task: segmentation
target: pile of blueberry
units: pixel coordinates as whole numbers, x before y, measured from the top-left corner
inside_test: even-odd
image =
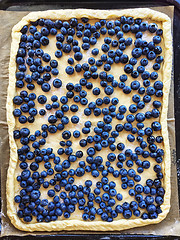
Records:
[[[14,138],[21,143],[22,147],[18,149],[19,167],[22,173],[16,178],[21,188],[19,195],[15,196],[15,202],[20,206],[16,214],[26,222],[31,222],[33,217],[38,222],[48,222],[57,220],[62,215],[68,219],[77,208],[82,211],[82,220],[95,220],[98,214],[103,221],[111,222],[121,214],[126,220],[133,216],[145,219],[154,219],[162,212],[160,206],[163,202],[165,191],[162,185],[163,176],[161,166],[163,159],[164,151],[157,146],[164,141],[160,135],[161,125],[159,121],[163,83],[157,79],[159,70],[163,61],[162,50],[160,44],[163,31],[154,23],[149,24],[141,19],[123,16],[118,20],[97,20],[94,25],[90,24],[88,18],[77,19],[73,18],[68,21],[40,19],[21,29],[22,34],[16,59],[17,66],[16,79],[16,87],[20,94],[14,97],[13,102],[15,107],[13,113],[19,123],[24,124],[22,128],[14,130]],[[64,54],[70,54],[65,71],[69,76],[69,83],[65,86],[67,91],[65,96],[59,96],[53,95],[53,89],[57,89],[62,87],[63,80],[56,77],[59,73],[58,68],[58,63]],[[102,121],[97,121],[96,127],[92,127],[91,121],[86,121],[82,127],[82,133],[74,127],[74,131],[68,131],[68,123],[78,124],[81,120],[78,116],[67,117],[69,112],[76,114],[79,110],[79,106],[83,106],[83,115],[94,118],[102,115]],[[62,137],[58,151],[45,147],[48,135],[60,132]],[[142,172],[151,167],[149,158],[156,163],[153,170],[156,174],[156,179],[147,179],[145,186],[140,185]],[[129,107],[122,105],[117,97],[113,95],[115,89],[119,91],[120,95],[131,93],[133,103]],[[48,124],[42,124],[41,129],[30,133],[31,126],[38,115],[40,116],[48,115]],[[50,41],[48,37],[53,35],[56,39],[56,51],[53,59],[45,50]],[[86,180],[83,185],[74,184],[75,179],[81,177],[89,172],[96,181],[96,187],[92,188],[92,180]],[[124,69],[124,74],[119,76],[119,80],[115,80],[113,75],[108,73],[111,69],[112,64],[119,64],[119,67]],[[123,199],[123,195],[116,190],[116,182],[121,183],[121,188],[127,190],[132,201],[120,203]],[[128,149],[123,142],[119,142],[122,134],[127,134],[127,139],[130,143],[135,141],[137,146],[134,150]],[[91,48],[91,55],[84,64],[77,63],[83,59],[83,54]],[[82,72],[83,76],[78,83],[72,81],[74,72]],[[104,42],[101,47],[103,53],[100,57],[100,49],[94,48],[99,38],[103,38]],[[145,31],[153,34],[152,41],[148,42],[142,38]],[[103,159],[100,151],[109,147],[108,159]],[[131,53],[131,58],[123,52],[130,45],[134,47]],[[92,92],[95,97],[95,102],[88,101],[88,92]],[[41,191],[47,189],[48,200],[41,198]],[[151,102],[151,109],[143,114],[143,108]],[[72,141],[78,141],[79,149],[72,149]],[[146,67],[153,60],[152,73],[148,72]],[[146,127],[145,120],[154,118],[150,127]],[[52,91],[51,102],[47,101],[46,93]],[[43,90],[41,95],[35,95],[35,87]],[[78,161],[79,166],[75,169],[71,167],[74,161]],[[112,124],[114,118],[119,121],[113,130]],[[93,81],[99,81],[99,87],[93,87]],[[126,33],[131,33],[136,40],[130,37],[126,38]],[[116,181],[109,181],[108,176],[113,176]],[[86,157],[81,149],[87,147]],[[102,91],[106,95],[102,98],[98,97]],[[41,110],[36,110],[36,104],[42,106]],[[40,165],[45,167],[43,171],[38,171]],[[128,78],[134,79],[128,86]],[[104,70],[100,72],[96,71],[102,66]],[[75,104],[69,105],[70,98]],[[87,138],[82,138],[81,134],[86,134]],[[28,68],[31,74],[25,74]],[[126,117],[126,123],[120,122]],[[82,40],[82,44],[79,44],[78,38]],[[99,55],[99,60],[94,58]],[[50,114],[52,109],[55,114]],[[116,164],[114,168],[111,163]],[[135,79],[140,77],[140,81]]]

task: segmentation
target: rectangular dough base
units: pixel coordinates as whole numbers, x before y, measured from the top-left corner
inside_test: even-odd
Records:
[[[167,125],[168,95],[170,86],[172,63],[172,49],[171,26],[170,19],[165,14],[146,8],[138,9],[114,10],[93,10],[87,9],[65,10],[51,10],[39,12],[33,12],[24,17],[17,25],[15,25],[12,31],[12,40],[10,61],[9,68],[9,82],[7,102],[7,120],[9,129],[10,159],[7,180],[7,187],[6,191],[7,195],[7,213],[13,225],[20,230],[31,232],[36,231],[46,231],[79,230],[102,231],[109,231],[122,230],[151,224],[155,224],[162,221],[168,213],[170,208],[170,167],[171,163],[169,145]],[[164,86],[163,90],[164,94],[162,100],[162,108],[160,120],[162,128],[161,132],[164,139],[164,161],[163,165],[164,185],[165,190],[164,203],[161,205],[162,213],[158,215],[158,219],[150,219],[146,220],[138,219],[127,219],[116,220],[110,223],[101,221],[86,222],[81,220],[65,220],[46,223],[45,222],[39,223],[23,223],[17,216],[14,204],[14,198],[15,170],[17,166],[17,147],[13,136],[13,132],[15,125],[15,119],[12,113],[13,111],[13,102],[12,100],[15,95],[16,90],[15,87],[15,79],[16,65],[15,61],[21,34],[20,31],[24,25],[28,25],[31,21],[35,21],[40,18],[45,18],[53,20],[59,19],[64,20],[68,20],[73,17],[79,18],[86,17],[90,19],[115,19],[123,15],[126,16],[131,16],[135,18],[148,19],[161,22],[163,31],[164,47],[163,79],[162,79]]]

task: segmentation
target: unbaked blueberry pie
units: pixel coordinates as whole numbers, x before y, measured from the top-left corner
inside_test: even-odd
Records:
[[[89,230],[94,231],[104,231],[121,230],[160,222],[166,217],[170,206],[170,156],[167,126],[168,94],[170,86],[172,62],[171,20],[165,14],[145,8],[120,10],[89,10],[85,9],[67,10],[53,10],[37,12],[33,12],[24,17],[13,29],[10,63],[9,68],[9,83],[7,103],[7,119],[9,127],[10,153],[10,159],[7,180],[7,213],[13,225],[20,230],[29,231]]]

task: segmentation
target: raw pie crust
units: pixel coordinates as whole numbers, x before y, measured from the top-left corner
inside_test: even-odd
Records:
[[[169,211],[170,207],[170,167],[171,163],[167,123],[168,97],[170,86],[172,63],[172,49],[171,26],[171,22],[168,16],[162,13],[146,8],[141,8],[137,9],[115,10],[93,10],[87,9],[65,10],[53,10],[34,12],[29,13],[27,16],[23,17],[21,21],[12,28],[12,41],[9,68],[9,82],[7,102],[7,119],[9,130],[10,156],[9,168],[8,170],[6,190],[7,202],[7,213],[13,225],[20,230],[32,232],[33,231],[50,231],[73,230],[107,231],[122,230],[160,222],[165,218]],[[160,121],[162,128],[161,133],[164,139],[164,160],[162,164],[162,171],[164,176],[163,180],[163,184],[165,191],[164,202],[161,206],[162,212],[156,219],[152,219],[144,220],[140,218],[136,219],[127,219],[114,220],[113,222],[93,221],[94,222],[79,220],[58,220],[54,222],[28,223],[24,223],[18,218],[14,202],[15,190],[15,171],[17,167],[18,156],[17,155],[17,146],[13,137],[13,131],[15,127],[15,119],[12,113],[14,108],[12,100],[16,93],[15,81],[16,63],[16,56],[19,45],[21,33],[20,30],[24,25],[28,25],[31,21],[35,21],[40,18],[55,20],[57,19],[64,20],[68,20],[73,17],[79,19],[83,17],[86,17],[90,19],[114,19],[124,15],[125,16],[130,16],[136,18],[148,19],[162,23],[164,47],[163,46],[164,61],[162,68],[163,93],[162,102],[162,107]]]

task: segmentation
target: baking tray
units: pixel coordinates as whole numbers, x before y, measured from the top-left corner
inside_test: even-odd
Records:
[[[176,163],[177,167],[177,174],[179,194],[179,206],[180,204],[180,148],[177,147],[180,145],[180,70],[179,66],[180,58],[180,25],[179,27],[180,19],[180,0],[155,0],[147,1],[143,0],[109,1],[101,1],[93,1],[95,0],[87,1],[72,1],[70,0],[65,2],[57,0],[52,1],[44,0],[33,1],[23,0],[15,0],[17,1],[9,0],[0,0],[0,9],[8,11],[8,10],[25,11],[27,7],[38,10],[38,5],[44,6],[44,10],[52,8],[52,4],[53,5],[60,8],[80,8],[103,9],[115,9],[122,8],[145,7],[165,6],[174,5],[174,11],[173,34],[174,56],[174,103],[175,116],[176,138],[176,152],[174,152],[173,159]],[[83,239],[94,240],[101,239],[99,240],[134,239],[171,239],[180,239],[180,237],[174,236],[150,235],[125,235],[121,234],[117,235],[109,234],[90,234],[92,235],[84,234],[78,234],[74,235],[70,234],[58,234],[60,235],[42,236],[28,236],[20,237],[14,236],[4,237],[1,239],[24,239],[28,240],[35,239],[40,239],[43,237],[48,240],[57,238],[58,239],[79,240]]]

